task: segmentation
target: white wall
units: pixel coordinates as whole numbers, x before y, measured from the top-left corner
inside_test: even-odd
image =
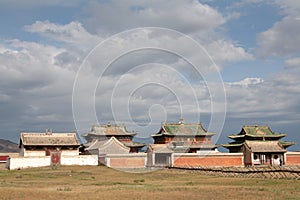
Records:
[[[50,156],[44,156],[42,157],[12,157],[8,158],[7,163],[7,168],[11,170],[18,169],[33,167],[39,167],[50,166]]]
[[[12,157],[8,158],[6,165],[7,168],[11,170],[26,168],[51,166],[51,157],[49,156],[36,156],[34,157]],[[76,156],[61,156],[61,165],[88,165],[97,166],[98,164],[98,156],[96,155],[80,155]]]
[[[62,150],[61,153],[62,156],[78,156],[79,154],[79,149],[75,149],[77,150]]]
[[[24,149],[24,157],[36,157],[45,156],[46,154],[47,153],[43,150],[38,151],[36,150],[32,150],[34,151]]]
[[[61,165],[88,165],[97,166],[98,164],[98,156],[96,155],[87,155],[69,156],[63,156],[62,154],[61,159]]]

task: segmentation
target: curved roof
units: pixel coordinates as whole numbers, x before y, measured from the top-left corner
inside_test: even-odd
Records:
[[[112,125],[109,123],[105,125],[93,125],[90,132],[85,133],[81,136],[87,137],[86,136],[90,135],[107,136],[133,136],[137,134],[137,132],[128,132],[126,129],[125,125],[120,125],[122,126],[116,125]]]
[[[22,144],[25,146],[80,146],[79,140],[78,140],[75,132],[71,133],[56,133],[48,132],[44,133],[40,132],[29,132],[31,133],[25,132],[21,132],[20,137],[20,145]]]
[[[116,137],[111,137],[109,140],[105,141],[99,141],[97,140],[89,146],[86,150],[98,150],[99,152],[99,154],[120,154],[129,153],[130,149],[131,148],[127,147],[122,143],[115,138]]]
[[[178,122],[180,123],[163,123],[159,132],[151,136],[155,137],[164,135],[177,136],[202,136],[215,135],[215,133],[207,132],[208,131],[204,129],[201,123],[197,123],[187,124],[182,121]]]
[[[241,132],[237,134],[229,135],[228,137],[232,139],[236,139],[248,137],[257,138],[281,138],[286,136],[286,134],[279,134],[272,131],[269,126],[248,125],[247,125],[244,125],[242,128]]]

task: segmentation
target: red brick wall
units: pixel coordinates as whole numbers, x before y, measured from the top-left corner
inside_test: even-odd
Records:
[[[286,165],[300,165],[300,153],[298,154],[286,154]]]
[[[117,158],[110,158],[110,167],[123,168],[136,168],[145,167],[145,162],[146,156],[145,158],[141,157],[121,157]]]
[[[208,156],[210,155],[203,157],[196,156],[192,157],[187,157],[183,156],[176,158],[174,158],[174,166],[177,167],[196,166],[243,166],[243,156],[237,155],[239,156]]]

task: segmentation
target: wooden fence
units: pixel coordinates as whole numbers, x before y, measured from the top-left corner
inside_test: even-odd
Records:
[[[204,175],[215,176],[228,177],[259,178],[282,179],[293,179],[300,180],[300,166],[280,166],[246,167],[196,167],[192,166],[194,167],[169,167],[172,169],[180,170],[184,170],[188,171],[192,173],[198,173]]]

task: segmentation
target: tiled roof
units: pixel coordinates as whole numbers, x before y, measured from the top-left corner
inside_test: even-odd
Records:
[[[243,128],[246,133],[246,134],[253,135],[280,135],[276,133],[275,133],[271,130],[269,126],[255,126],[257,125],[253,126],[252,126],[247,125],[243,126]]]
[[[133,136],[137,134],[137,132],[128,132],[126,129],[125,125],[120,125],[122,126],[116,125],[107,124],[105,125],[93,125],[90,132],[85,133],[81,136],[95,135],[110,136],[116,136],[129,135]]]
[[[146,144],[135,142],[126,142],[122,141],[123,144],[128,147],[142,147],[146,146]]]
[[[25,146],[79,146],[80,144],[77,138],[76,133],[50,133],[32,132],[21,132],[20,137],[20,143],[21,143]]]
[[[278,141],[280,142],[280,146],[281,144],[284,148],[288,148],[288,147],[293,145],[297,143],[293,142],[289,142],[283,141]]]
[[[241,132],[237,134],[229,135],[228,137],[232,139],[244,138],[245,136],[250,137],[256,137],[273,138],[281,138],[286,136],[286,134],[279,134],[272,131],[269,126],[248,125],[244,125],[242,128]]]
[[[166,135],[172,135],[177,136],[175,135],[191,136],[204,135],[202,136],[209,135],[213,135],[216,133],[210,133],[206,131],[203,127],[201,123],[187,124],[183,122],[183,120],[179,121],[181,122],[175,123],[163,123],[161,128],[159,132],[151,136],[153,136],[153,137],[157,136]]]
[[[174,152],[170,149],[168,144],[150,144],[147,151],[149,150],[156,153],[172,153]]]
[[[97,140],[89,146],[86,150],[97,150],[99,151],[99,155],[102,154],[118,154],[129,153],[130,150],[131,149],[127,147],[122,143],[115,138],[116,137],[111,137],[109,140],[105,141],[99,141]]]
[[[280,145],[278,141],[248,141],[248,139],[245,143],[249,148],[252,152],[286,152],[286,150]]]
[[[245,143],[241,142],[233,142],[226,144],[222,144],[223,147],[227,148],[230,147],[228,148],[233,147],[239,147],[243,145]]]

